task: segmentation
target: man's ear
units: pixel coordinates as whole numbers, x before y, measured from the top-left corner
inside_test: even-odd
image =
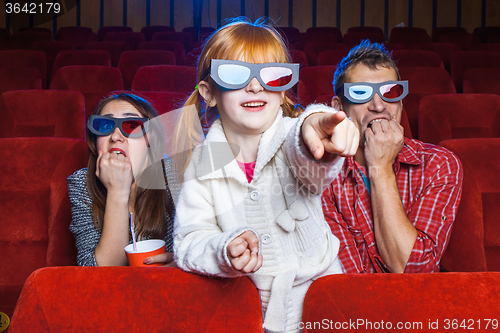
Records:
[[[198,84],[198,90],[200,94],[205,101],[208,106],[209,103],[212,107],[216,105],[216,103],[214,95],[208,83],[207,82],[202,80]]]
[[[334,96],[333,98],[332,96],[331,105],[332,107],[339,111],[343,111],[342,102],[339,96]]]

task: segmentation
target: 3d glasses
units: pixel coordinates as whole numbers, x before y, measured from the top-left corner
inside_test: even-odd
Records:
[[[102,136],[109,135],[113,133],[116,127],[118,127],[124,136],[134,138],[143,136],[147,132],[148,128],[148,123],[149,119],[147,118],[127,117],[129,118],[116,118],[108,116],[90,115],[87,123],[87,127],[90,131],[92,133],[98,136]]]
[[[274,91],[284,91],[294,86],[299,81],[299,64],[279,63],[267,63],[259,64],[249,63],[241,61],[212,59],[210,69],[210,76],[220,87],[231,90],[235,90],[243,88],[255,77],[265,90]]]
[[[386,82],[374,83],[362,82],[348,83],[344,83],[341,90],[344,95],[350,102],[359,104],[369,102],[377,92],[385,102],[394,102],[402,100],[408,93],[408,81],[384,81]]]

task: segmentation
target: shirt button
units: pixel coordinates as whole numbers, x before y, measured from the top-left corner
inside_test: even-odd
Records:
[[[272,241],[271,236],[269,234],[265,234],[261,236],[262,240],[262,243],[265,244],[270,244]]]
[[[250,194],[250,196],[251,200],[256,201],[258,201],[260,198],[260,194],[259,192],[255,190],[256,191],[252,191]]]

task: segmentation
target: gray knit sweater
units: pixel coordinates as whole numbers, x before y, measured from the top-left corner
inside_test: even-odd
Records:
[[[69,197],[71,203],[72,217],[70,228],[75,237],[77,250],[77,262],[79,266],[97,266],[95,258],[95,249],[101,236],[101,231],[95,227],[92,218],[92,201],[89,195],[86,184],[87,168],[84,168],[77,171],[72,175],[67,178]],[[175,203],[180,190],[172,171],[172,166],[170,160],[165,159],[165,170],[174,202]],[[172,233],[173,235],[173,221],[174,217],[167,214],[167,232],[164,237],[167,252],[172,252],[173,244]]]

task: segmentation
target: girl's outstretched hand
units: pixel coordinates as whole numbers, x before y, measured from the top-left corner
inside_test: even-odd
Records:
[[[322,112],[324,113],[313,113],[304,120],[301,131],[303,140],[310,150],[315,159],[320,159],[324,157],[325,152],[345,157],[352,156],[356,153],[359,143],[359,130],[350,119],[347,118],[344,112],[340,111],[336,113]]]
[[[253,231],[246,231],[234,239],[227,245],[227,253],[232,266],[237,270],[243,273],[247,273],[256,272],[262,266],[263,256],[258,254],[259,250],[259,240]]]

